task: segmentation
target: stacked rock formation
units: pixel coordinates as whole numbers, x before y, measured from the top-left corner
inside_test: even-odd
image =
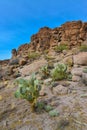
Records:
[[[47,27],[41,28],[38,33],[32,36],[31,39],[30,44],[27,44],[27,43],[23,45],[18,48],[17,54],[20,55],[23,53],[29,52],[32,51],[37,51],[41,52],[47,49],[51,49],[55,46],[64,43],[62,44],[67,44],[71,47],[73,46],[80,45],[85,41],[87,40],[87,22],[83,23],[82,21],[73,21],[71,22],[67,22],[59,27],[52,29],[51,29]]]

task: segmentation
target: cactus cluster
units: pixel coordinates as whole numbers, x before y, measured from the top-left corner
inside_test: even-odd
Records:
[[[18,89],[15,93],[15,97],[17,98],[21,98],[25,99],[31,103],[32,105],[31,104],[32,108],[33,109],[34,109],[37,101],[38,96],[39,98],[39,93],[41,89],[40,83],[39,82],[36,78],[34,74],[30,79],[31,80],[20,79],[15,82],[17,83],[19,88]]]
[[[15,91],[15,96],[16,98],[20,98],[25,99],[31,103],[32,112],[33,111],[37,110],[39,111],[44,110],[48,112],[52,110],[53,108],[50,106],[40,102],[37,102],[37,100],[40,95],[41,86],[41,82],[37,79],[36,78],[35,74],[33,74],[29,80],[21,79],[16,80],[16,84],[18,85],[18,88],[16,92]],[[53,65],[49,67],[49,65],[43,66],[40,71],[41,71],[43,77],[46,78],[50,76],[51,76],[53,81],[60,80],[67,78],[67,67],[66,65],[61,63],[62,64],[58,64],[55,68],[52,67],[54,67]],[[56,112],[53,112],[54,116],[56,116]]]
[[[52,70],[51,74],[52,78],[54,81],[59,80],[65,79],[67,76],[67,72],[66,74],[67,68],[68,67],[64,64],[59,64]]]
[[[55,110],[51,110],[50,112],[49,110],[49,114],[51,117],[55,117],[59,115],[59,112]]]

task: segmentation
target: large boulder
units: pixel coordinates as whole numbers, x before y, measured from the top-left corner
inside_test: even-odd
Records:
[[[57,85],[59,86],[53,87],[53,94],[55,95],[59,95],[68,94],[68,88],[61,85]]]
[[[72,77],[72,81],[75,82],[79,82],[81,79],[81,77],[74,75]]]
[[[11,59],[9,63],[9,65],[15,65],[19,64],[19,59],[17,58],[13,59]]]
[[[71,72],[72,75],[79,76],[81,77],[82,76],[83,68],[73,68]]]
[[[41,67],[47,64],[47,61],[43,59],[37,61],[35,61],[32,63],[28,65],[26,65],[22,68],[18,71],[23,75],[21,76],[27,76],[38,71]]]
[[[68,56],[63,59],[63,63],[69,66],[72,66],[73,64],[73,57],[72,56]]]
[[[13,71],[13,67],[9,66],[5,68],[2,70],[1,77],[1,79],[7,80],[11,79],[11,74],[12,76],[14,72]]]
[[[26,62],[27,64],[26,59],[22,58],[19,60],[19,65],[23,65],[22,66],[26,64]]]
[[[81,65],[87,65],[87,52],[82,52],[78,53],[78,54],[73,56],[74,62],[74,64]]]

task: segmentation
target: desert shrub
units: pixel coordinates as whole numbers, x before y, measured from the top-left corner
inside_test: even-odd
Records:
[[[67,69],[67,66],[64,64],[59,64],[52,70],[51,74],[53,81],[65,79],[67,76],[67,71],[66,73]]]
[[[87,52],[87,45],[81,45],[80,47],[80,51],[83,52]]]
[[[45,55],[45,59],[48,61],[56,59],[52,56],[50,55],[49,55]]]
[[[59,114],[59,112],[55,110],[51,110],[50,112],[49,110],[49,115],[52,117],[58,116]]]
[[[50,105],[49,105],[44,101],[41,101],[37,102],[35,107],[37,108],[34,110],[37,110],[35,111],[39,113],[44,112],[48,112],[48,113],[53,110],[55,109]]]
[[[54,109],[51,105],[49,105],[45,102],[43,101],[39,101],[41,102],[37,102],[36,107],[36,112],[42,113],[40,112],[45,112],[49,113],[50,116],[57,116],[58,114],[59,113],[55,110]]]
[[[31,103],[31,107],[33,111],[37,102],[37,98],[39,97],[39,93],[41,89],[40,83],[39,82],[36,78],[35,75],[31,75],[33,76],[29,79],[31,80],[20,79],[16,81],[17,85],[18,85],[18,89],[15,93],[15,97],[18,98],[20,98],[25,99]]]
[[[39,53],[33,52],[28,54],[28,58],[31,60],[33,60],[37,59],[40,55]]]
[[[48,112],[54,109],[53,108],[53,107],[49,105],[46,105],[45,107],[45,111]]]
[[[68,46],[65,44],[61,44],[57,46],[55,46],[54,50],[57,52],[62,52],[64,50],[68,50]]]
[[[68,74],[67,75],[67,80],[71,81],[72,79],[72,74],[70,73]]]
[[[45,102],[41,101],[40,101],[36,103],[35,107],[36,109],[35,108],[36,112],[40,113],[44,111],[45,110],[45,106],[46,106]]]
[[[41,73],[41,77],[43,78],[47,78],[50,74],[50,70],[48,69],[48,65],[44,66],[43,66],[40,71]]]
[[[49,50],[47,48],[45,51],[44,49],[44,54],[48,54]]]

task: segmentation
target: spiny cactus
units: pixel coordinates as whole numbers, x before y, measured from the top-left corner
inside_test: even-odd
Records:
[[[59,112],[55,110],[51,110],[49,113],[50,116],[53,117],[60,115],[59,114]]]
[[[41,89],[40,83],[39,82],[36,78],[35,75],[31,75],[33,76],[29,79],[31,80],[20,79],[15,82],[17,83],[19,88],[18,89],[15,93],[15,97],[17,98],[21,98],[25,99],[31,103],[32,110],[34,110],[35,106],[37,102],[37,98],[39,97],[39,93]]]
[[[44,65],[41,69],[41,72],[42,78],[47,78],[50,74],[50,72],[47,65],[45,67]]]
[[[67,72],[66,74],[67,68],[68,67],[64,64],[59,64],[52,70],[51,74],[52,78],[54,81],[57,80],[61,80],[66,78],[67,76]]]

